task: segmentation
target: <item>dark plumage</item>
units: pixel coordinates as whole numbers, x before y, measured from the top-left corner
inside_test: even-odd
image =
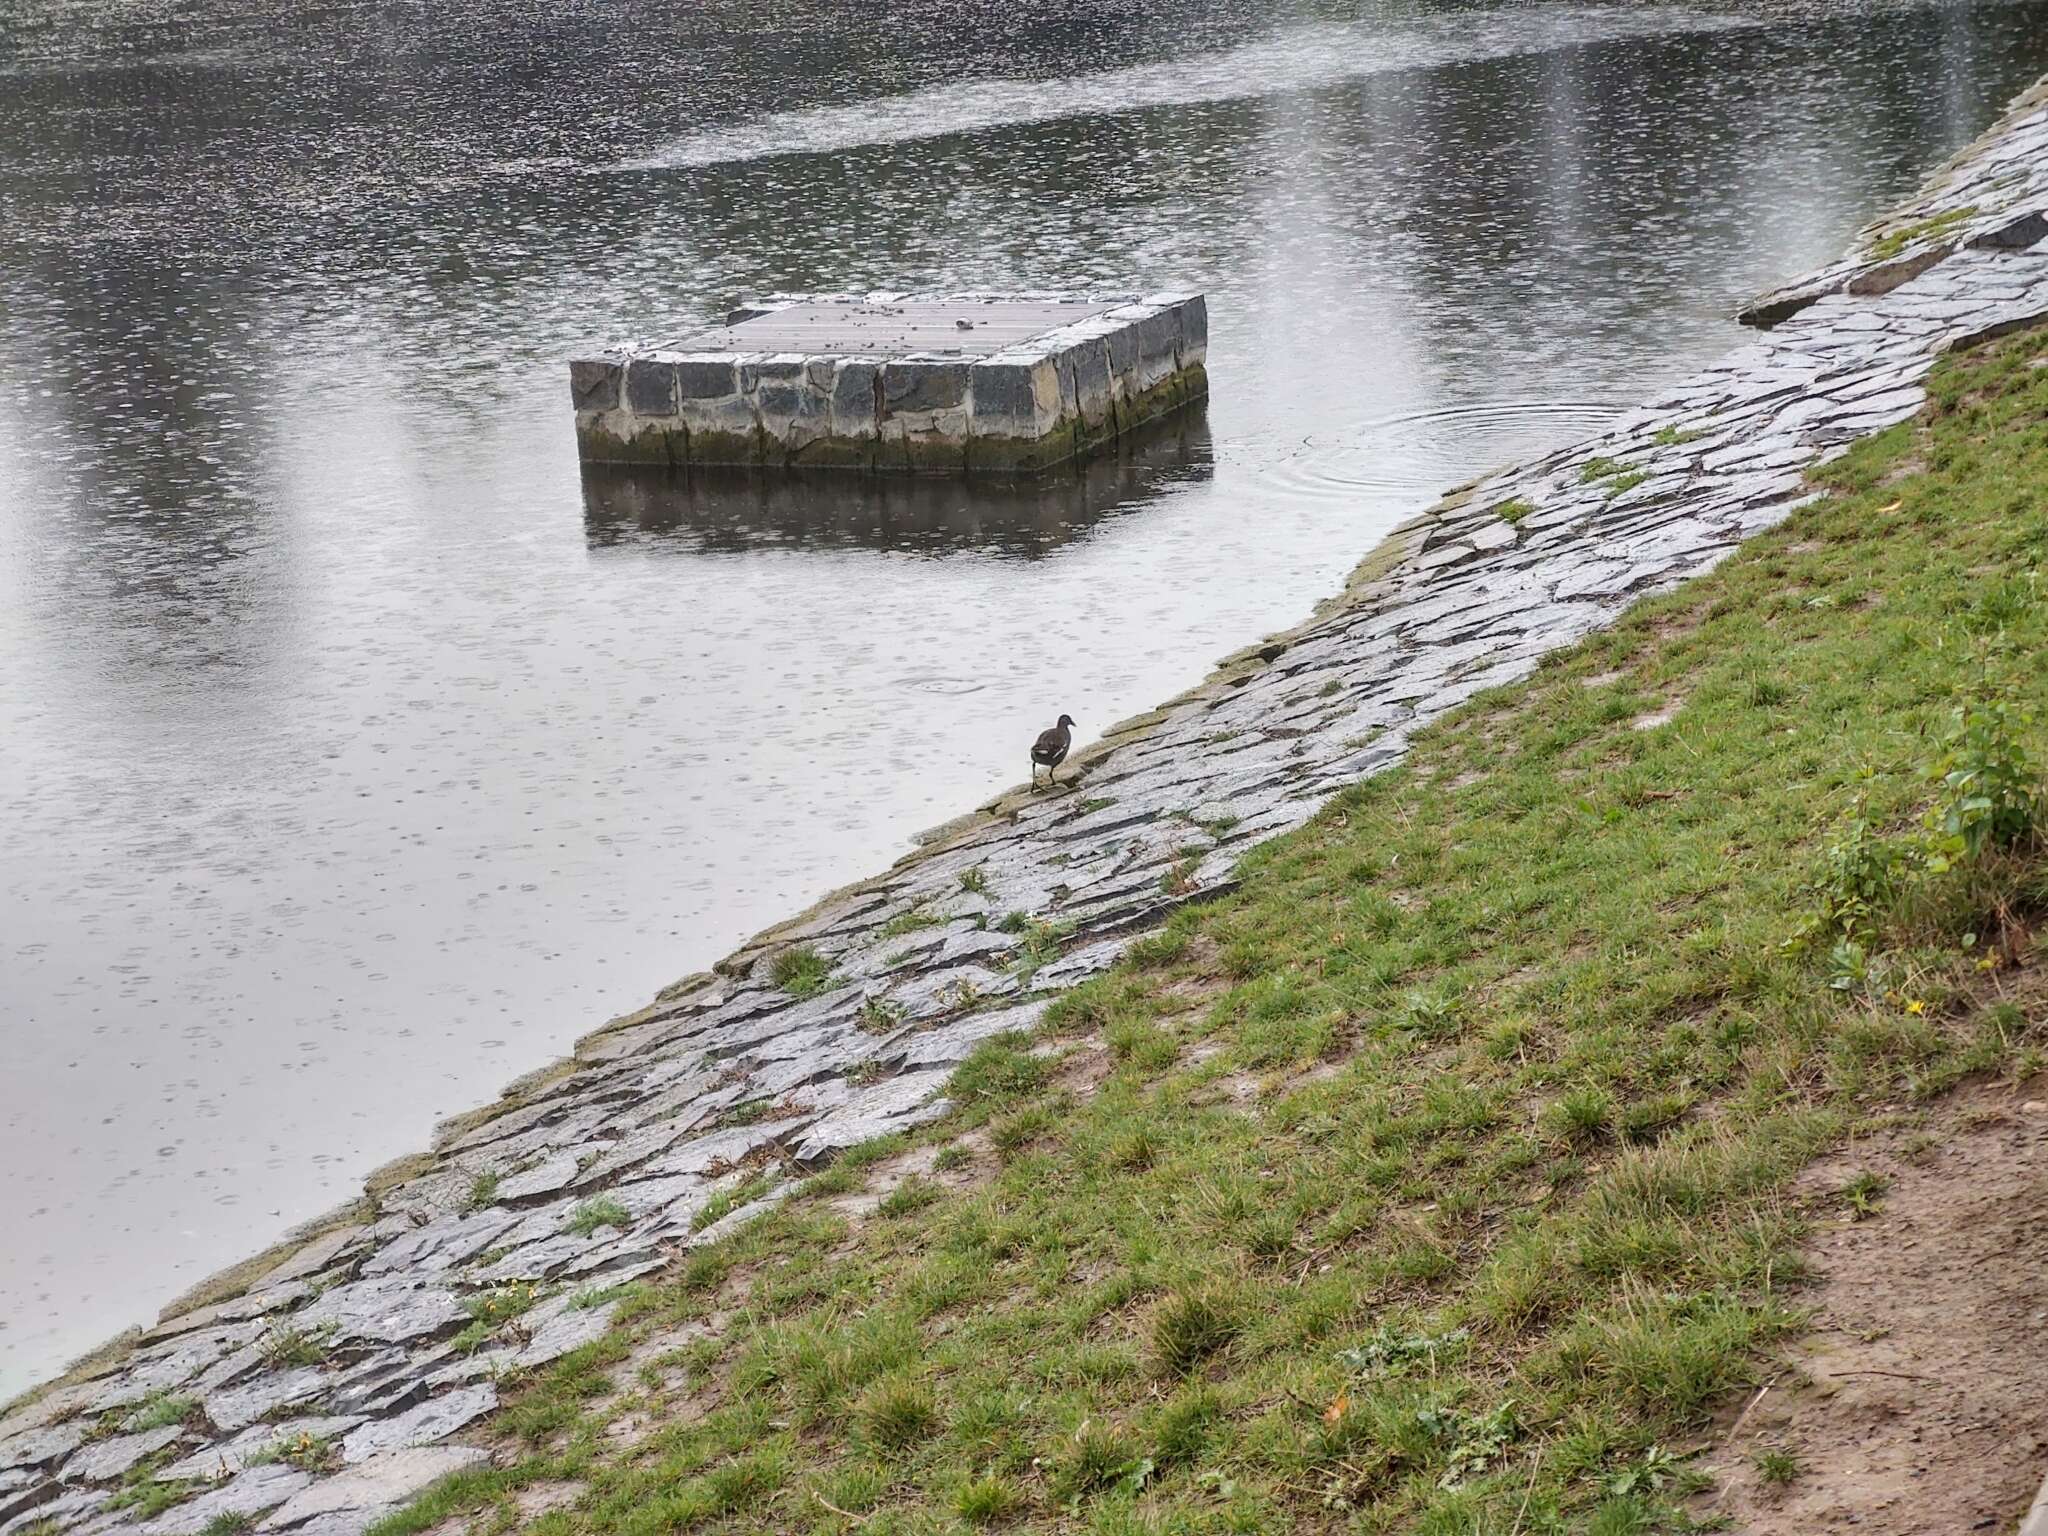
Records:
[[[1030,751],[1033,785],[1037,785],[1037,769],[1042,766],[1047,769],[1050,782],[1057,783],[1056,770],[1068,754],[1071,744],[1071,728],[1074,722],[1070,716],[1062,714],[1054,727],[1046,730],[1038,736]]]

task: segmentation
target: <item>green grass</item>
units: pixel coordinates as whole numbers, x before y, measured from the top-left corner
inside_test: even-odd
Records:
[[[332,1347],[335,1325],[329,1324],[306,1328],[290,1325],[276,1325],[259,1340],[259,1349],[265,1363],[273,1368],[300,1367],[318,1365],[325,1361]]]
[[[1587,460],[1581,469],[1580,480],[1586,484],[1602,484],[1605,495],[1611,498],[1649,479],[1649,471],[1608,456],[1596,456]]]
[[[797,998],[806,998],[820,994],[829,986],[832,970],[830,960],[809,946],[795,946],[776,955],[771,968],[772,980],[777,987]]]
[[[766,1195],[779,1181],[772,1173],[761,1173],[716,1194],[692,1218],[692,1231],[703,1231],[732,1212]]]
[[[495,1201],[497,1191],[502,1181],[502,1176],[496,1172],[487,1172],[476,1175],[465,1197],[465,1207],[469,1210],[480,1210],[489,1206]]]
[[[1044,1533],[1616,1533],[1680,1529],[1699,1474],[1676,1458],[1802,1325],[1801,1233],[1841,1201],[1796,1202],[1793,1176],[1872,1117],[1927,1102],[1972,1074],[2021,1072],[2044,1061],[2044,988],[2012,960],[2021,929],[2048,911],[2038,764],[2048,755],[2048,616],[2019,595],[2048,548],[2048,340],[2031,334],[1941,366],[1930,418],[1862,445],[1825,473],[1834,492],[1718,568],[1420,736],[1405,768],[1348,790],[1306,829],[1251,853],[1232,895],[1176,913],[1162,935],[1049,1010],[1043,1036],[987,1041],[955,1075],[949,1121],[854,1151],[758,1223],[684,1258],[619,1307],[614,1331],[507,1394],[504,1464],[461,1474],[376,1530],[406,1536],[458,1515],[506,1528],[516,1487],[560,1476],[582,1491],[533,1526],[539,1536],[661,1536],[673,1532],[933,1535],[981,1526]],[[920,1191],[858,1224],[830,1202],[909,1147],[985,1135],[994,1168],[972,1187]],[[717,1317],[709,1334],[682,1334],[683,1386],[614,1382],[610,1372],[638,1340]],[[600,1434],[628,1384],[654,1427],[634,1442]]]
[[[580,1203],[574,1210],[565,1226],[566,1231],[579,1236],[589,1236],[602,1228],[626,1229],[631,1223],[631,1214],[621,1201],[611,1196],[598,1196]]]
[[[1768,1485],[1777,1486],[1789,1485],[1801,1475],[1803,1467],[1795,1455],[1781,1448],[1766,1448],[1756,1455],[1756,1465],[1759,1479]]]
[[[1523,498],[1514,498],[1494,508],[1495,515],[1512,526],[1518,526],[1538,509],[1533,503]]]
[[[1873,242],[1868,253],[1874,260],[1887,261],[1900,254],[1908,245],[1920,240],[1936,237],[1975,216],[1979,209],[1973,206],[1948,210],[1912,224],[1901,227]]]
[[[126,1427],[126,1432],[146,1432],[190,1421],[199,1415],[201,1406],[198,1398],[161,1393],[149,1398],[134,1414],[132,1420]]]
[[[319,1472],[337,1469],[341,1463],[340,1445],[326,1437],[303,1432],[289,1437],[281,1436],[248,1456],[248,1464],[257,1465],[282,1462],[305,1471]]]
[[[886,940],[927,928],[944,925],[944,919],[919,907],[905,911],[884,923],[879,931],[879,937]]]
[[[189,1479],[164,1479],[157,1474],[177,1452],[165,1450],[143,1460],[124,1474],[120,1484],[107,1499],[106,1509],[124,1512],[129,1520],[140,1522],[151,1520],[197,1493],[201,1485]]]

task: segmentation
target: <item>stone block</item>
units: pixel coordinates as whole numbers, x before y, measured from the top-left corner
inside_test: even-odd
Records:
[[[571,362],[572,403],[577,410],[610,410],[620,405],[624,371],[623,362],[611,356]]]
[[[627,406],[636,416],[668,418],[676,415],[676,366],[673,361],[654,357],[636,357],[626,365],[624,389]]]
[[[833,435],[844,438],[870,438],[878,436],[881,412],[880,364],[864,359],[844,359],[833,362],[830,389],[830,416]]]
[[[904,360],[887,362],[882,366],[884,424],[893,416],[914,413],[957,410],[966,403],[968,383],[968,364],[957,361]]]
[[[721,399],[740,393],[736,361],[729,357],[683,357],[674,364],[678,399],[684,402]]]

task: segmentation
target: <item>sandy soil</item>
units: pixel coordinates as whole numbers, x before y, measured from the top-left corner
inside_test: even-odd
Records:
[[[1813,1331],[1726,1430],[1707,1467],[1723,1485],[1699,1513],[1724,1515],[1734,1531],[1771,1536],[1850,1530],[1870,1536],[1922,1536],[2014,1530],[2048,1471],[2048,1076],[2016,1087],[1992,1085],[1961,1091],[1937,1107],[1924,1125],[1884,1131],[1806,1170],[1799,1191],[1828,1211],[1808,1247],[1816,1278],[1802,1299],[1814,1308]],[[1887,1182],[1858,1216],[1839,1192],[1865,1171]],[[1787,1452],[1800,1467],[1788,1482],[1771,1482],[1759,1470],[1759,1456]]]

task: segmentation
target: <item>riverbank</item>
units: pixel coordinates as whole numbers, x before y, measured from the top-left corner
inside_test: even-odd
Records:
[[[2003,1528],[2039,1481],[2048,1369],[2019,1338],[2041,1293],[2018,1241],[2036,1242],[2048,994],[2031,933],[2048,908],[2043,562],[2048,556],[2048,328],[1945,362],[1926,417],[1868,440],[1823,474],[1828,493],[1723,565],[1415,740],[1409,759],[1247,860],[1234,896],[1185,910],[1025,1033],[984,1042],[954,1076],[946,1121],[870,1145],[804,1182],[775,1214],[642,1285],[590,1293],[615,1326],[526,1385],[478,1443],[494,1457],[381,1524],[378,1536],[531,1522],[545,1531],[1639,1531],[1688,1528],[1737,1483],[1742,1530],[1806,1532],[1853,1514],[1872,1531]],[[1937,1291],[1853,1283],[1915,1268],[1913,1213],[1968,1212]],[[1711,1428],[1768,1383],[1781,1398],[1732,1464]],[[1813,1305],[1838,1328],[1843,1284],[1857,1291],[1859,1335],[1795,1356]],[[1965,1152],[2018,1137],[2000,1190]],[[1996,1407],[1999,1436],[1959,1447],[1937,1436]],[[1864,1251],[1849,1269],[1830,1251],[1848,1226]]]
[[[1406,873],[1364,872],[1374,851],[1464,828],[1475,845],[1540,835],[1543,856],[1593,883],[1557,888],[1534,906],[1486,900],[1452,927],[1516,934],[1487,953],[1572,974],[1558,914],[1645,893],[1621,868],[1559,859],[1583,843],[1637,857],[1677,834],[1622,837],[1631,809],[1660,813],[1665,785],[1609,804],[1607,755],[1721,751],[1658,719],[1678,695],[1595,719],[1641,691],[1607,680],[1561,694],[1555,678],[1520,697],[1538,698],[1535,739],[1458,740],[1468,761],[1378,781],[1336,819],[1382,807],[1350,859],[1385,902],[1329,923],[1326,890],[1314,902],[1273,873],[1308,848],[1344,846],[1329,817],[1286,853],[1267,856],[1257,885],[1214,909],[1253,849],[1308,822],[1332,797],[1395,766],[1430,724],[1483,693],[1521,681],[1644,597],[1711,569],[1809,497],[1806,471],[1844,445],[1914,416],[1940,352],[2048,314],[2048,279],[2030,246],[1956,249],[1883,295],[1824,296],[1756,345],[1625,418],[1600,439],[1479,483],[1409,527],[1364,567],[1341,599],[1294,633],[1245,653],[1191,696],[1116,731],[1085,757],[1086,784],[1062,796],[1008,796],[881,879],[835,897],[583,1044],[576,1061],[446,1130],[437,1152],[374,1180],[363,1205],[302,1246],[246,1268],[136,1346],[0,1423],[0,1504],[14,1527],[45,1520],[83,1529],[138,1517],[166,1536],[265,1511],[267,1529],[360,1530],[434,1475],[483,1465],[482,1446],[452,1443],[523,1392],[496,1424],[547,1451],[509,1471],[472,1474],[467,1498],[547,1481],[592,1482],[590,1516],[680,1499],[672,1514],[759,1503],[766,1519],[805,1517],[856,1494],[807,1480],[888,1461],[888,1432],[851,1413],[853,1388],[903,1369],[908,1447],[940,1458],[875,1490],[913,1509],[941,1503],[969,1466],[993,1465],[1027,1509],[1160,1497],[1179,1473],[1137,1437],[1142,1403],[1163,1400],[1140,1345],[1155,1314],[1193,1327],[1189,1368],[1226,1370],[1264,1284],[1258,1261],[1303,1295],[1349,1296],[1295,1346],[1361,1326],[1360,1307],[1445,1305],[1504,1262],[1489,1217],[1424,1209],[1450,1160],[1391,1170],[1363,1224],[1308,1243],[1333,1210],[1304,1207],[1284,1236],[1275,1213],[1309,1193],[1316,1166],[1291,1112],[1243,1116],[1224,1102],[1262,1102],[1262,1078],[1279,1074],[1277,1103],[1339,1090],[1285,1082],[1293,1065],[1349,1058],[1326,1080],[1364,1092],[1374,1125],[1424,1115],[1376,1148],[1475,1147],[1540,1171],[1562,1214],[1608,1199],[1615,1141],[1667,1130],[1681,1161],[1706,1157],[1688,1126],[1721,1122],[1754,1080],[1747,1040],[1721,1045],[1723,1077],[1697,1079],[1671,1115],[1624,1119],[1674,1087],[1612,1074],[1648,1036],[1618,1036],[1627,1048],[1527,1060],[1550,1030],[1568,1046],[1578,1029],[1538,1002],[1598,1009],[1609,985],[1637,1015],[1668,973],[1616,960],[1601,974],[1551,980],[1509,1009],[1529,1019],[1499,1083],[1475,1087],[1471,1125],[1448,1091],[1402,1075],[1422,1056],[1455,1049],[1463,1066],[1492,1060],[1470,1037],[1482,1006],[1488,1039],[1512,1021],[1491,994],[1513,973],[1461,971],[1477,962],[1432,936],[1431,865],[1461,860],[1418,846]],[[705,1411],[656,1489],[614,1482],[609,1494],[593,1428],[573,1469],[552,1442],[634,1380],[694,1394]],[[981,1363],[1042,1385],[1002,1433],[955,1418],[973,1394],[936,1384],[928,1327],[974,1341]],[[1788,867],[1774,864],[1733,887],[1679,892],[1750,936]],[[1502,751],[1528,758],[1519,796],[1547,776],[1552,800],[1477,811],[1479,782],[1455,782]],[[1105,1214],[1162,1202],[1191,1226],[1062,1237],[1078,1189]],[[924,1137],[923,1180],[901,1184],[863,1218],[856,1186],[877,1157],[908,1155],[877,1137]],[[1068,1338],[1028,1319],[1034,1286],[1116,1295]],[[2048,176],[2043,115],[2021,112],[1979,147]],[[1748,614],[1752,708],[1775,708],[1773,627]],[[1100,1026],[1110,1051],[1050,1058],[990,1040],[1044,1028],[1055,1043]],[[1605,1091],[1548,1129],[1533,1121],[1501,1138],[1511,1102]],[[1189,1412],[1240,1429],[1264,1423],[1253,1446],[1283,1442],[1255,1398]],[[1620,956],[1705,940],[1622,922]],[[945,1183],[991,1177],[1027,1203],[965,1204]],[[1771,828],[1708,821],[1711,836],[1812,836],[1780,811]],[[596,1366],[658,1335],[665,1346],[601,1386]],[[1558,755],[1598,738],[1584,789],[1558,777]],[[1158,1129],[1116,1123],[1116,1144],[1088,1137],[1101,1115],[1164,1114]],[[989,1246],[952,1225],[977,1208],[1014,1239]],[[1640,1214],[1646,1241],[1694,1243],[1668,1213]],[[819,1255],[870,1219],[871,1238],[826,1274]],[[1715,1312],[1716,1347],[1733,1360],[1753,1334]],[[1459,1484],[1479,1477],[1517,1435],[1464,1457]],[[1029,1100],[1041,1078],[1073,1095],[1063,1117]],[[888,1318],[888,1348],[867,1349],[854,1314]],[[1798,720],[1734,743],[1778,752]],[[1161,1028],[1170,998],[1200,998],[1177,1032]],[[1151,972],[1126,970],[1085,990],[1138,944]],[[1176,1266],[1243,1258],[1242,1272],[1182,1275]],[[1823,605],[1802,622],[1861,645]],[[1354,1190],[1364,1166],[1331,1165],[1329,1191]],[[1257,1244],[1218,1237],[1235,1223],[1273,1227]],[[780,1412],[806,1424],[805,1438],[781,1444]],[[1093,1441],[1070,1410],[1099,1402]],[[1426,819],[1414,815],[1414,785],[1432,782]],[[1743,1186],[1759,1199],[1790,1167]],[[974,1336],[960,1307],[1002,1336]]]

